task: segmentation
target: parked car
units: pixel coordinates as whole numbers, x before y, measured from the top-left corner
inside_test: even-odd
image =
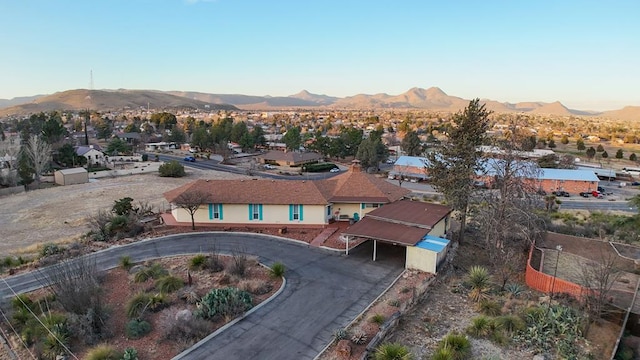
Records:
[[[601,193],[605,193],[605,189],[603,187],[599,186],[597,187],[597,191]]]
[[[599,191],[592,191],[592,196],[601,199],[599,198],[603,198],[603,196],[601,192]]]
[[[184,161],[189,162],[194,162],[196,161],[195,157],[191,156],[188,156],[184,158]]]
[[[635,181],[631,183],[631,186],[640,186],[640,182],[636,181]]]
[[[553,195],[560,197],[570,197],[570,194],[567,192],[563,190],[560,190],[552,192]]]
[[[265,164],[264,167],[265,169],[270,170],[274,170],[276,167],[270,164]]]
[[[340,171],[340,169],[336,167],[335,167],[331,169],[330,170],[331,173],[336,173]]]
[[[590,192],[580,192],[580,196],[587,198],[591,197],[592,195],[592,193]]]

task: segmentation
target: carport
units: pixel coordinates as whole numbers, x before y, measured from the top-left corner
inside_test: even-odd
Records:
[[[367,214],[359,221],[342,232],[342,237],[347,241],[346,252],[347,256],[349,249],[349,239],[354,238],[363,238],[373,241],[372,260],[376,261],[378,254],[378,242],[405,247],[405,263],[407,268],[412,268],[435,273],[438,266],[443,260],[448,250],[449,241],[444,238],[448,230],[449,224],[450,209],[442,205],[410,200],[401,200],[381,207]]]

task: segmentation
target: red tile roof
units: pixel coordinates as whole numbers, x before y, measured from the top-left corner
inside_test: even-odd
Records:
[[[428,229],[383,221],[372,218],[367,215],[344,231],[342,235],[361,237],[378,240],[386,242],[414,246],[431,230]]]

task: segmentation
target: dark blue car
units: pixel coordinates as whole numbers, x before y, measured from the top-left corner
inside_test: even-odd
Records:
[[[188,156],[184,158],[184,161],[190,162],[194,162],[196,161],[195,157],[191,156]]]

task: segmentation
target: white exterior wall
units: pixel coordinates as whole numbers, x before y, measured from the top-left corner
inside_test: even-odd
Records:
[[[406,246],[406,263],[405,267],[408,269],[414,269],[436,274],[437,258],[438,254],[432,251],[413,246]]]
[[[209,205],[205,204],[198,209],[194,215],[195,222],[200,223],[225,224],[248,224],[287,225],[323,225],[327,223],[326,209],[326,205],[303,205],[302,220],[289,220],[289,205],[263,205],[262,210],[262,220],[249,220],[249,204],[222,204],[222,219],[210,219],[209,214]],[[190,215],[187,211],[172,204],[172,214],[178,222],[183,222],[190,223],[191,219]]]
[[[349,219],[352,218],[354,213],[359,213],[360,219],[362,218],[361,207],[361,203],[333,203],[333,210],[334,214],[339,211],[339,216],[347,215]],[[335,220],[340,220],[337,216]]]
[[[449,229],[444,226],[450,227],[450,221],[447,221],[448,217],[449,216],[447,216],[437,223],[429,233],[429,235],[446,238],[445,237],[447,236],[445,236],[449,231]]]

